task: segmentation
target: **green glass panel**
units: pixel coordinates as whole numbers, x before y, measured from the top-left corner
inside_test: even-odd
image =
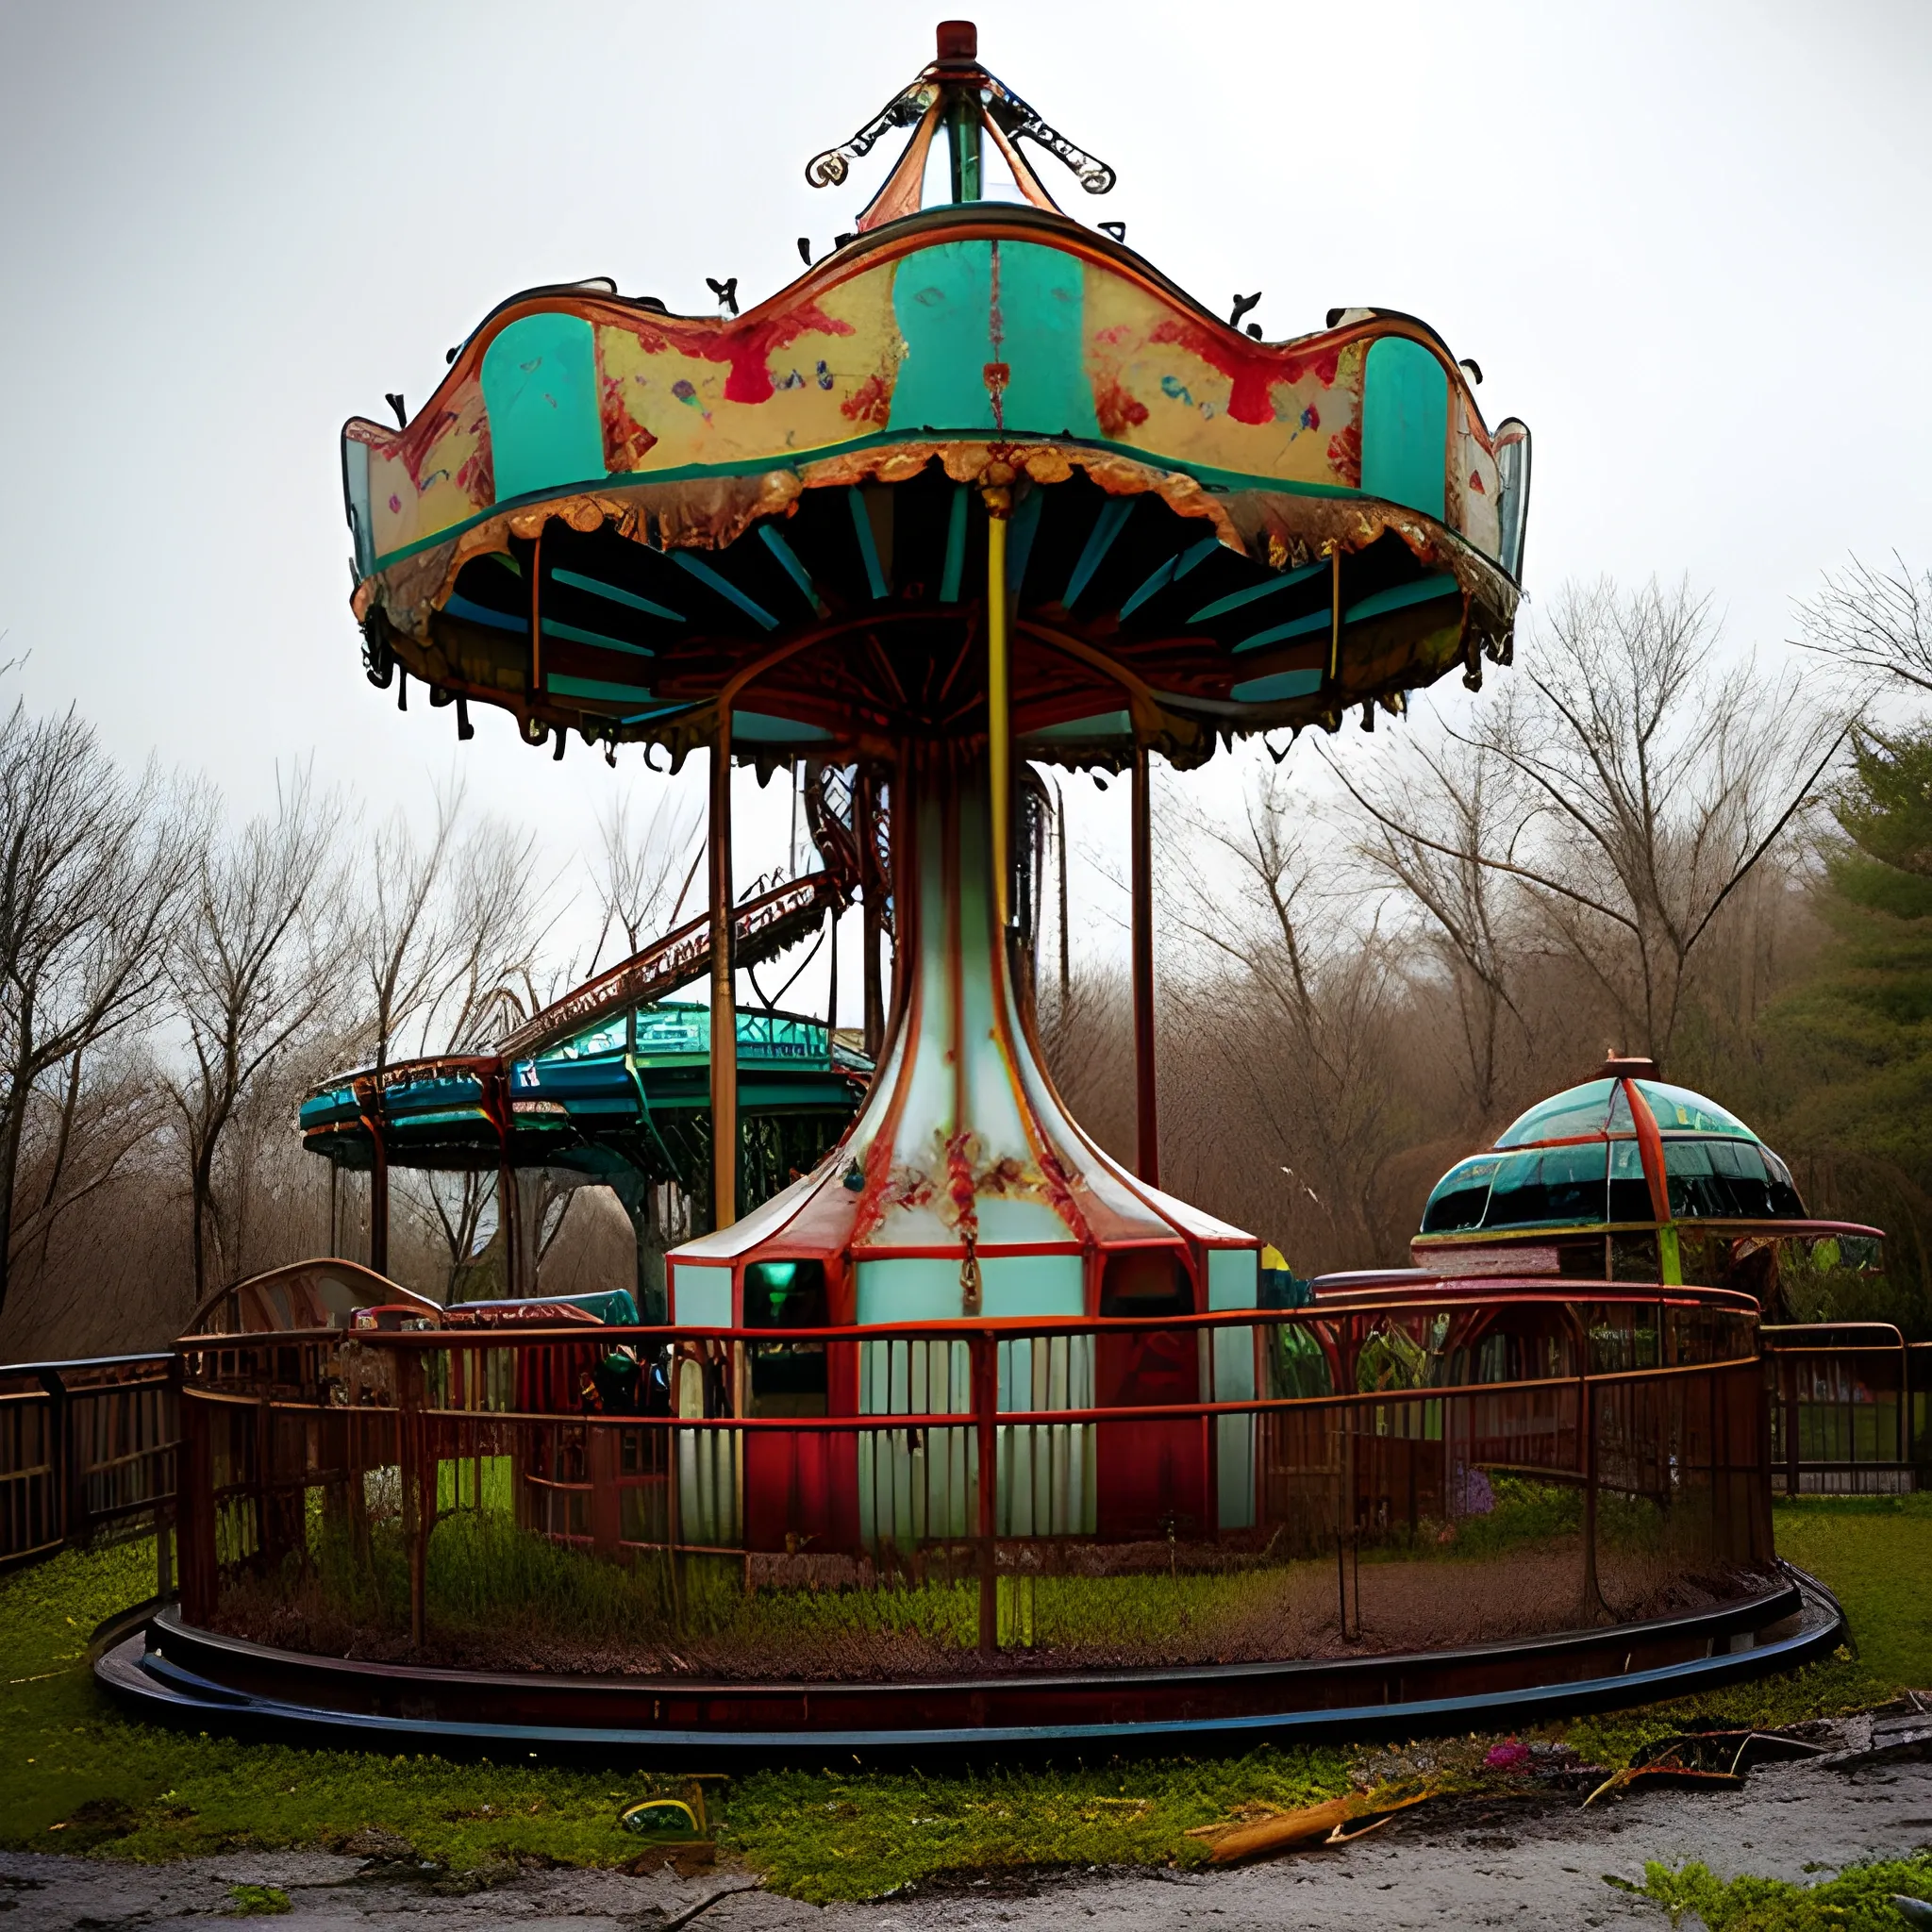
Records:
[[[1605,1132],[1607,1112],[1615,1082],[1607,1078],[1588,1082],[1557,1094],[1524,1112],[1497,1140],[1496,1146],[1504,1148]]]
[[[1740,1121],[1710,1100],[1684,1088],[1652,1080],[1640,1080],[1635,1083],[1651,1108],[1659,1128],[1666,1133],[1680,1132],[1724,1135],[1753,1141],[1757,1137]]]

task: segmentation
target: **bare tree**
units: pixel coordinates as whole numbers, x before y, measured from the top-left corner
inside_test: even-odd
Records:
[[[454,1051],[475,1043],[488,1023],[504,1017],[506,995],[529,983],[535,969],[535,839],[490,820],[466,831],[463,825],[464,790],[460,783],[437,790],[430,824],[420,839],[406,814],[398,813],[377,831],[360,863],[367,910],[354,944],[362,986],[361,1032],[375,1065],[383,1068],[408,1041],[420,1051]]]
[[[626,958],[637,953],[667,928],[694,872],[700,848],[698,809],[695,799],[665,790],[640,823],[633,816],[634,798],[627,794],[615,798],[600,819],[601,854],[593,870],[604,916],[589,971],[595,972],[612,927],[624,937]]]
[[[355,948],[363,988],[362,1027],[376,1068],[388,1065],[404,1029],[442,998],[451,972],[456,942],[442,917],[441,897],[457,840],[463,792],[460,783],[436,791],[433,816],[425,838],[420,839],[408,815],[400,811],[376,831],[359,865],[365,910]]]
[[[1513,767],[1488,745],[1464,743],[1445,733],[1440,741],[1415,737],[1400,759],[1357,780],[1331,758],[1330,768],[1363,811],[1364,823],[1353,848],[1374,881],[1404,896],[1424,917],[1432,953],[1444,969],[1455,996],[1473,1121],[1485,1124],[1496,1108],[1505,1014],[1524,1020],[1510,989],[1523,946],[1520,896],[1491,861],[1508,858],[1523,820],[1521,789]],[[1412,829],[1410,816],[1426,823],[1433,838]]]
[[[37,1276],[45,1273],[50,1246],[64,1216],[103,1191],[112,1187],[156,1139],[165,1112],[156,1071],[145,1043],[112,1041],[73,1054],[33,1095],[23,1142],[14,1209],[14,1252],[17,1267]]]
[[[1507,764],[1524,788],[1524,814],[1508,859],[1433,836],[1410,815],[1381,808],[1351,785],[1356,800],[1398,840],[1513,876],[1532,888],[1551,933],[1613,1002],[1625,1034],[1620,1045],[1659,1056],[1669,1051],[1688,991],[1692,956],[1728,898],[1814,799],[1814,788],[1850,729],[1842,711],[1818,700],[1794,673],[1767,680],[1749,659],[1725,669],[1713,661],[1715,636],[1705,599],[1652,584],[1628,596],[1606,582],[1566,590],[1510,687],[1464,740]]]
[[[166,783],[154,765],[129,781],[101,749],[92,727],[71,709],[58,718],[35,719],[18,703],[0,729],[0,1307],[4,1304],[22,1233],[15,1227],[16,1190],[24,1137],[38,1088],[64,1070],[68,1087],[77,1092],[85,1058],[100,1041],[148,1018],[163,993],[161,941],[188,881],[206,824],[198,801]]]
[[[1824,588],[1814,599],[1799,602],[1800,647],[1818,653],[1864,679],[1899,683],[1922,692],[1932,692],[1932,570],[1916,576],[1894,552],[1894,572],[1875,571],[1854,557],[1840,575],[1824,575]]]
[[[1173,983],[1169,999],[1189,1014],[1197,1039],[1216,1056],[1224,1077],[1241,1089],[1286,1160],[1276,1162],[1339,1234],[1365,1236],[1379,1164],[1392,1144],[1390,1071],[1382,1051],[1393,977],[1379,927],[1354,928],[1309,835],[1309,814],[1282,771],[1259,778],[1241,822],[1231,827],[1197,816],[1189,822],[1195,841],[1215,847],[1233,863],[1237,883],[1231,902],[1203,867],[1192,863],[1172,883],[1181,923],[1222,969]]]
[[[389,903],[379,903],[362,936],[364,969],[375,1000],[366,1021],[377,1039],[379,1066],[406,1041],[421,1053],[484,1051],[506,1027],[541,1002],[539,949],[544,927],[541,895],[535,882],[537,845],[533,835],[517,833],[491,819],[464,830],[460,824],[461,792],[440,794],[434,835],[421,845],[395,824],[377,840],[374,863],[395,868]],[[425,1173],[399,1191],[446,1263],[447,1292],[455,1293],[475,1257],[481,1222],[499,1182],[489,1173]]]
[[[209,1248],[225,1263],[234,1258],[217,1202],[216,1161],[223,1136],[243,1097],[306,1042],[338,1000],[345,926],[339,874],[331,863],[339,808],[334,797],[317,795],[309,766],[278,778],[275,809],[249,821],[231,841],[208,841],[196,868],[190,899],[166,948],[167,972],[189,1048],[185,1065],[166,1085],[180,1126],[190,1174],[191,1233],[196,1301],[208,1293]]]

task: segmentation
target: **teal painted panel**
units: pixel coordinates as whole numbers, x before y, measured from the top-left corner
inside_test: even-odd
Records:
[[[1208,1251],[1208,1307],[1210,1313],[1258,1307],[1259,1267],[1258,1250],[1246,1248],[1212,1248]],[[1221,1399],[1243,1399],[1252,1393],[1252,1367],[1248,1382],[1241,1396],[1231,1395]]]
[[[344,489],[350,515],[358,576],[368,576],[375,567],[370,489],[368,445],[346,438],[343,442]]]
[[[1247,606],[1329,570],[1331,565],[1324,559],[1297,569],[1212,601],[1193,613],[1190,622],[1206,622]]]
[[[494,338],[483,358],[481,377],[491,433],[497,502],[562,485],[603,480],[606,475],[591,324],[580,317],[555,313],[527,316],[508,325]]]
[[[855,1269],[858,1326],[958,1319],[963,1314],[959,1261],[941,1257],[897,1257],[859,1261]]]
[[[1098,440],[1100,431],[1084,355],[1084,278],[1080,261],[1059,250],[1030,243],[999,243],[1004,339],[1003,354],[1012,375],[1004,398],[1004,423],[1008,429]]]
[[[1091,715],[1048,726],[1025,735],[1025,742],[1083,741],[1097,738],[1126,735],[1131,727],[1130,714],[1124,709]]]
[[[826,729],[778,716],[749,711],[734,710],[732,720],[733,741],[753,742],[770,741],[788,742],[816,742],[828,741],[831,735]]]
[[[579,626],[569,625],[546,616],[541,624],[544,637],[584,643],[602,649],[646,658],[654,658],[657,653],[648,647]]]
[[[1077,1254],[981,1257],[982,1313],[988,1320],[1033,1317],[1080,1318],[1085,1312],[1083,1257]]]
[[[1437,574],[1371,595],[1348,608],[1345,613],[1345,621],[1352,622],[1459,593],[1459,586],[1452,574]]]
[[[899,262],[893,283],[893,312],[908,349],[896,378],[888,427],[893,430],[991,428],[994,423],[983,372],[991,353],[991,242],[953,242],[917,252]]]
[[[575,697],[620,703],[650,698],[654,693],[643,687],[572,676],[552,673],[545,676],[545,688],[551,694],[561,697]]]
[[[1001,401],[1004,425],[1008,430],[1100,438],[1091,385],[1084,366],[1084,285],[1080,262],[1057,249],[1015,242],[966,241],[942,243],[905,258],[895,270],[893,309],[908,350],[895,385],[889,426],[893,431],[992,429],[996,422],[985,374],[988,363],[1004,361],[1010,375]],[[1001,337],[996,346],[993,332],[993,272],[997,250]]]
[[[1325,672],[1319,668],[1279,673],[1233,686],[1230,695],[1235,702],[1262,703],[1312,694],[1320,690],[1324,680]]]
[[[697,1265],[676,1262],[671,1269],[673,1294],[672,1320],[679,1326],[729,1328],[732,1324],[732,1269],[727,1266]]]
[[[583,591],[591,594],[665,621],[682,623],[686,621],[682,614],[642,596],[570,570],[557,569],[549,573],[552,581]],[[510,558],[499,558],[503,561],[516,567]]]
[[[1362,427],[1362,488],[1364,492],[1423,511],[1440,521],[1444,515],[1449,398],[1448,381],[1441,364],[1426,347],[1404,338],[1387,337],[1374,342],[1367,357]]]
[[[1295,638],[1328,632],[1332,627],[1332,612],[1327,609],[1320,609],[1253,634],[1239,641],[1233,648],[1236,655]]]

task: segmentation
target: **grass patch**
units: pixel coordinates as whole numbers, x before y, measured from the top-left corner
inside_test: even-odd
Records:
[[[1851,1623],[1856,1647],[1842,1647],[1834,1657],[1780,1676],[1747,1681],[1704,1696],[1584,1719],[1566,1727],[1564,1735],[1588,1759],[1608,1765],[1624,1764],[1641,1746],[1698,1724],[1772,1727],[1859,1710],[1888,1701],[1904,1689],[1932,1687],[1932,1601],[1924,1580],[1932,1574],[1932,1492],[1899,1497],[1805,1498],[1776,1504],[1775,1542],[1781,1555],[1824,1581],[1838,1595]]]
[[[1676,1870],[1654,1861],[1646,1864],[1642,1887],[1613,1879],[1607,1882],[1655,1901],[1669,1911],[1674,1927],[1688,1913],[1694,1913],[1708,1932],[1896,1932],[1903,1921],[1890,1900],[1895,1895],[1932,1900],[1932,1854],[1848,1868],[1834,1878],[1810,1888],[1750,1875],[1721,1881],[1700,1862]]]
[[[940,1873],[1019,1866],[1192,1863],[1207,1857],[1207,1848],[1184,1834],[1252,1800],[1293,1809],[1348,1790],[1347,1760],[1339,1751],[1261,1751],[1224,1760],[1170,1760],[1068,1770],[1013,1771],[929,1778],[916,1773],[856,1774],[771,1772],[744,1779],[731,1790],[724,1840],[742,1852],[779,1890],[816,1904],[868,1897]]]
[[[230,1904],[222,1916],[232,1917],[264,1916],[285,1914],[293,1909],[288,1894],[278,1887],[238,1884],[229,1887]]]
[[[620,1772],[298,1750],[180,1733],[125,1718],[98,1689],[87,1665],[86,1643],[94,1624],[152,1591],[153,1545],[142,1541],[89,1553],[67,1553],[0,1582],[0,1843],[14,1850],[96,1852],[149,1862],[246,1848],[332,1847],[368,1828],[395,1832],[423,1857],[461,1871],[534,1859],[590,1865],[620,1865],[644,1848],[617,1824],[624,1805],[657,1792],[657,1780]]]
[[[300,1750],[172,1732],[125,1719],[95,1687],[84,1655],[92,1627],[151,1590],[153,1545],[137,1543],[67,1555],[0,1581],[0,1845],[152,1860],[250,1848],[334,1847],[368,1829],[391,1833],[451,1871],[508,1870],[527,1861],[617,1866],[648,1848],[617,1822],[625,1806],[650,1795],[686,1795],[681,1781],[635,1773]],[[868,1897],[951,1870],[1013,1866],[1193,1862],[1205,1853],[1185,1832],[1253,1801],[1292,1807],[1344,1790],[1352,1763],[1342,1751],[1261,1751],[1231,1758],[1143,1760],[1056,1771],[1015,1770],[933,1778],[908,1773],[772,1771],[708,1789],[719,1841],[783,1891],[818,1902]],[[1860,1649],[1780,1679],[1739,1686],[1702,1700],[1586,1721],[1568,1728],[1569,1740],[1597,1762],[1621,1763],[1641,1743],[1696,1720],[1769,1724],[1852,1709],[1932,1682],[1932,1613],[1922,1581],[1932,1570],[1932,1497],[1799,1501],[1777,1507],[1778,1547],[1841,1594]],[[1907,1893],[1924,1859],[1852,1872],[1812,1890],[1655,1869],[1658,1903],[1701,1913],[1718,1932],[1889,1923],[1857,1916],[1883,1886]]]

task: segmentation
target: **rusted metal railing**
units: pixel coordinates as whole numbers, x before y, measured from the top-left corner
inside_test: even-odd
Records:
[[[171,1352],[0,1367],[0,1568],[106,1537],[153,1527],[159,1537],[161,1568],[169,1566],[168,1537],[175,1489],[175,1453],[179,1438],[180,1359]]]
[[[691,1629],[693,1591],[708,1591],[714,1636],[724,1597],[864,1591],[893,1598],[838,1636],[845,1669],[875,1640],[882,1661],[947,1622],[969,1591],[979,1651],[1087,1646],[1129,1655],[1150,1578],[1168,1647],[1210,1657],[1278,1655],[1311,1616],[1353,1642],[1366,1624],[1466,1618],[1492,1633],[1637,1617],[1684,1586],[1719,1592],[1772,1565],[1770,1446],[1754,1305],[1724,1292],[1551,1291],[1493,1302],[1424,1290],[1398,1304],[1076,1322],[957,1322],[868,1329],[375,1329],[186,1341],[181,1599],[189,1620],[388,1615],[414,1651],[432,1634],[430,1548],[442,1524],[460,1517],[650,1577],[652,1642]],[[1327,1608],[1304,1604],[1316,1564],[1334,1563]],[[498,1592],[481,1623],[516,1621],[528,1607]],[[575,1572],[560,1587],[578,1604],[603,1587]],[[1111,1610],[1103,1586],[1137,1577]]]
[[[1893,1324],[1874,1322],[1772,1325],[1762,1329],[1772,1440],[1771,1480],[1779,1493],[1897,1493],[1932,1485],[1932,1343],[1908,1343]]]

